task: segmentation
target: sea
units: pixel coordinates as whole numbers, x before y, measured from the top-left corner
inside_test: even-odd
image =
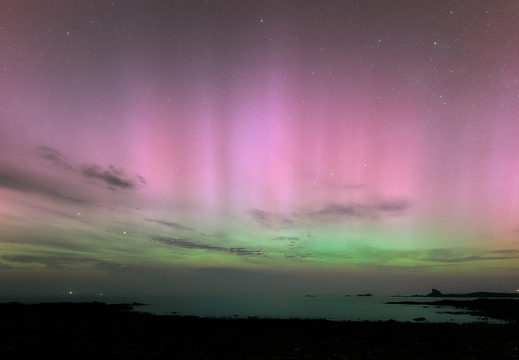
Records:
[[[31,304],[45,302],[88,302],[97,301],[111,304],[122,303],[141,303],[145,305],[134,306],[134,311],[144,312],[160,315],[176,315],[225,318],[246,318],[250,317],[267,318],[284,318],[323,319],[339,321],[383,321],[394,320],[404,322],[414,322],[418,321],[435,322],[469,323],[474,322],[499,323],[502,321],[471,315],[462,309],[423,304],[404,305],[400,304],[387,304],[387,302],[411,301],[422,302],[441,300],[440,298],[378,296],[310,295],[218,295],[214,296],[198,295],[136,296],[120,296],[100,295],[90,296],[71,294],[57,296],[35,297],[12,297],[0,296],[0,302],[16,301]],[[471,300],[465,297],[458,300]]]

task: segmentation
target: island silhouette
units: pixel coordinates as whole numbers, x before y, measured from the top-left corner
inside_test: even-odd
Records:
[[[513,293],[489,292],[484,291],[467,293],[454,293],[444,294],[440,291],[436,289],[432,289],[430,294],[424,295],[426,297],[465,297],[470,298],[468,297],[479,298],[519,298],[519,292]]]

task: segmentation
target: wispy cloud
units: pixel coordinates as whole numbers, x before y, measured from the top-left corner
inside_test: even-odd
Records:
[[[145,218],[144,220],[146,221],[155,223],[169,227],[179,230],[196,230],[193,228],[191,228],[176,222],[161,220],[151,219]]]
[[[72,165],[72,161],[55,149],[45,146],[41,146],[37,149],[41,152],[41,157],[50,161],[55,165],[63,168],[67,170],[74,170],[74,166]]]
[[[110,189],[114,190],[121,189],[134,189],[146,185],[146,181],[142,176],[138,175],[131,177],[125,174],[123,170],[110,166],[106,169],[98,165],[90,164],[74,165],[73,161],[55,149],[45,146],[40,146],[38,149],[40,152],[42,158],[51,162],[56,166],[68,171],[72,171],[81,174],[84,178],[92,180],[98,183],[106,185]]]
[[[334,216],[352,217],[356,217],[361,218],[366,217],[368,209],[363,205],[355,203],[342,204],[332,203],[333,204],[328,204],[319,210],[315,211],[309,211],[303,214],[305,217],[318,218],[324,218]]]
[[[299,239],[299,237],[293,236],[277,236],[279,237],[274,237],[273,240],[284,241],[298,241]]]
[[[258,209],[251,208],[247,212],[251,217],[255,221],[266,227],[275,228],[290,228],[294,226],[294,220],[290,218],[290,215],[277,214],[268,212]]]
[[[508,260],[519,259],[519,250],[512,249],[498,250],[484,250],[484,251],[445,249],[433,249],[418,257],[423,261],[442,263],[458,263],[480,261],[503,260]]]
[[[79,203],[86,202],[79,198],[67,195],[62,192],[54,181],[45,177],[40,174],[25,170],[0,164],[0,187],[23,193],[33,193],[38,194],[57,200]]]
[[[287,214],[279,213],[273,213],[258,209],[249,209],[247,212],[252,219],[263,226],[277,229],[298,227],[311,225],[317,222],[339,222],[351,219],[358,219],[375,220],[381,217],[404,215],[411,205],[410,200],[399,198],[366,203],[351,202],[343,203],[329,203],[316,210],[304,210]]]
[[[303,254],[297,253],[289,253],[285,254],[285,256],[286,259],[301,259],[312,258],[316,258],[318,257],[314,254],[308,253]]]
[[[382,216],[401,215],[410,208],[410,202],[406,199],[397,198],[397,199],[380,200],[376,202],[366,203],[349,202],[347,203],[329,203],[322,208],[316,211],[308,211],[302,214],[304,217],[322,219],[324,220],[338,217],[343,218],[356,218],[375,219]]]
[[[73,203],[86,203],[90,202],[91,193],[85,189],[84,182],[78,182],[78,179],[85,179],[97,184],[101,184],[113,190],[122,189],[135,189],[145,185],[145,179],[138,175],[132,177],[125,175],[122,170],[118,170],[112,166],[106,169],[96,165],[75,165],[73,161],[55,149],[45,146],[41,146],[37,149],[41,158],[47,161],[43,164],[52,164],[48,169],[42,169],[41,165],[32,167],[33,162],[24,160],[24,163],[18,166],[0,162],[0,188],[8,189],[21,194],[35,194],[44,196],[53,200],[65,201]],[[74,174],[68,177],[67,174]]]
[[[86,178],[95,180],[105,184],[109,188],[113,190],[118,189],[132,189],[136,188],[138,184],[144,185],[145,183],[141,177],[133,179],[125,176],[124,172],[115,168],[111,166],[107,169],[103,169],[102,167],[95,165],[82,165],[80,168],[81,172]]]
[[[109,272],[119,272],[123,270],[127,270],[134,266],[112,261],[100,260],[92,257],[84,256],[77,256],[73,254],[67,254],[51,252],[36,255],[32,254],[20,255],[6,255],[0,256],[0,260],[3,260],[5,268],[16,268],[15,264],[31,264],[40,266],[51,269],[62,269],[79,265],[89,264],[98,269]]]
[[[158,236],[150,238],[154,241],[159,242],[165,244],[187,249],[196,249],[230,253],[241,256],[256,256],[265,255],[264,251],[258,250],[252,250],[241,247],[224,247],[216,245],[207,244],[194,242],[186,239],[180,238]]]

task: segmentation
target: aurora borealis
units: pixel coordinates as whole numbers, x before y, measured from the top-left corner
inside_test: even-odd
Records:
[[[373,1],[123,1],[5,0],[0,6],[0,274],[3,292],[11,294],[96,293],[339,292],[425,293],[433,287],[448,291],[515,291],[519,286],[519,16],[519,4],[516,0]]]

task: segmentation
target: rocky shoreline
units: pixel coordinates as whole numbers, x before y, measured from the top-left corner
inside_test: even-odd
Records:
[[[56,359],[137,359],[141,358],[164,359],[421,359],[519,359],[519,323],[496,324],[474,323],[467,324],[398,322],[394,321],[372,322],[335,321],[311,319],[270,319],[250,318],[246,319],[204,318],[185,316],[161,316],[132,311],[137,304],[113,304],[95,303],[54,303],[27,305],[16,303],[0,303],[0,359],[38,358],[45,357]]]
[[[450,299],[434,301],[408,301],[388,302],[385,304],[404,305],[429,306],[436,306],[438,309],[451,308],[467,310],[464,312],[479,317],[483,317],[501,320],[508,322],[512,322],[519,323],[519,300],[515,299],[503,299],[499,298],[495,299],[485,298],[479,298],[472,300],[450,300]],[[444,313],[449,311],[440,311]]]

